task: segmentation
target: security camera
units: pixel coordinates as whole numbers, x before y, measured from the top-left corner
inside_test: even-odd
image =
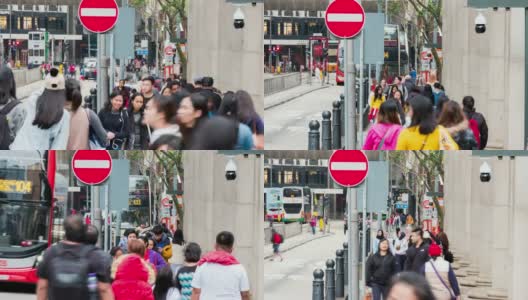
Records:
[[[491,175],[492,171],[491,168],[487,162],[485,162],[481,165],[480,170],[480,178],[481,182],[490,182],[491,180]]]
[[[245,24],[245,16],[243,12],[240,7],[238,7],[235,12],[233,17],[234,19],[234,25],[235,29],[240,29],[244,28]]]
[[[230,181],[235,180],[237,176],[236,171],[237,173],[237,168],[236,164],[232,158],[231,157],[226,165],[225,172],[225,176],[228,181]]]
[[[481,13],[483,12],[479,12],[479,13],[475,19],[475,30],[477,34],[482,34],[486,32],[486,26],[487,22],[486,17]]]

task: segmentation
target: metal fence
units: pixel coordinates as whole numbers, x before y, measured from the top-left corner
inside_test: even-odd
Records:
[[[301,85],[302,81],[302,77],[300,72],[290,74],[286,75],[283,75],[276,77],[265,79],[264,84],[264,95],[266,96],[292,88]]]

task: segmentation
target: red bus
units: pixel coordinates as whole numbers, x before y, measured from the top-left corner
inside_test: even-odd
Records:
[[[54,195],[56,163],[55,151],[0,151],[0,282],[37,283],[37,267],[45,250],[54,242],[52,231],[53,226],[54,202]]]

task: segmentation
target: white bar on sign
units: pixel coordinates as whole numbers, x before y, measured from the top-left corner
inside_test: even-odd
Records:
[[[78,186],[70,186],[72,187],[68,187],[68,192],[80,192],[80,187]]]
[[[331,165],[331,170],[340,171],[365,171],[367,168],[367,164],[363,162],[332,162]]]
[[[106,160],[75,160],[74,163],[74,167],[79,169],[84,168],[106,168],[106,169],[110,168],[110,161]]]
[[[80,11],[81,16],[90,17],[113,17],[117,16],[117,10],[114,8],[81,8],[81,13]]]
[[[345,14],[335,13],[331,13],[327,15],[327,18],[328,22],[362,22],[363,20],[363,14]]]

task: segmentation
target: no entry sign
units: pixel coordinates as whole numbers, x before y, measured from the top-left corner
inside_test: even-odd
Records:
[[[360,33],[364,26],[365,22],[365,13],[363,7],[359,3],[354,0],[334,0],[327,8],[325,18],[325,22],[328,29],[331,33],[337,37],[344,39],[352,38],[353,37]]]
[[[103,33],[108,31],[113,28],[117,21],[119,12],[117,4],[114,0],[82,0],[78,9],[78,17],[83,26],[88,30],[95,33]]]
[[[346,187],[354,187],[362,183],[368,174],[368,159],[362,151],[358,150],[337,150],[332,155],[329,160],[328,166],[329,172],[334,181],[339,184]]]
[[[73,156],[72,161],[72,170],[79,181],[89,185],[98,185],[105,181],[110,175],[112,168],[112,159],[109,152],[105,150],[77,150]]]

